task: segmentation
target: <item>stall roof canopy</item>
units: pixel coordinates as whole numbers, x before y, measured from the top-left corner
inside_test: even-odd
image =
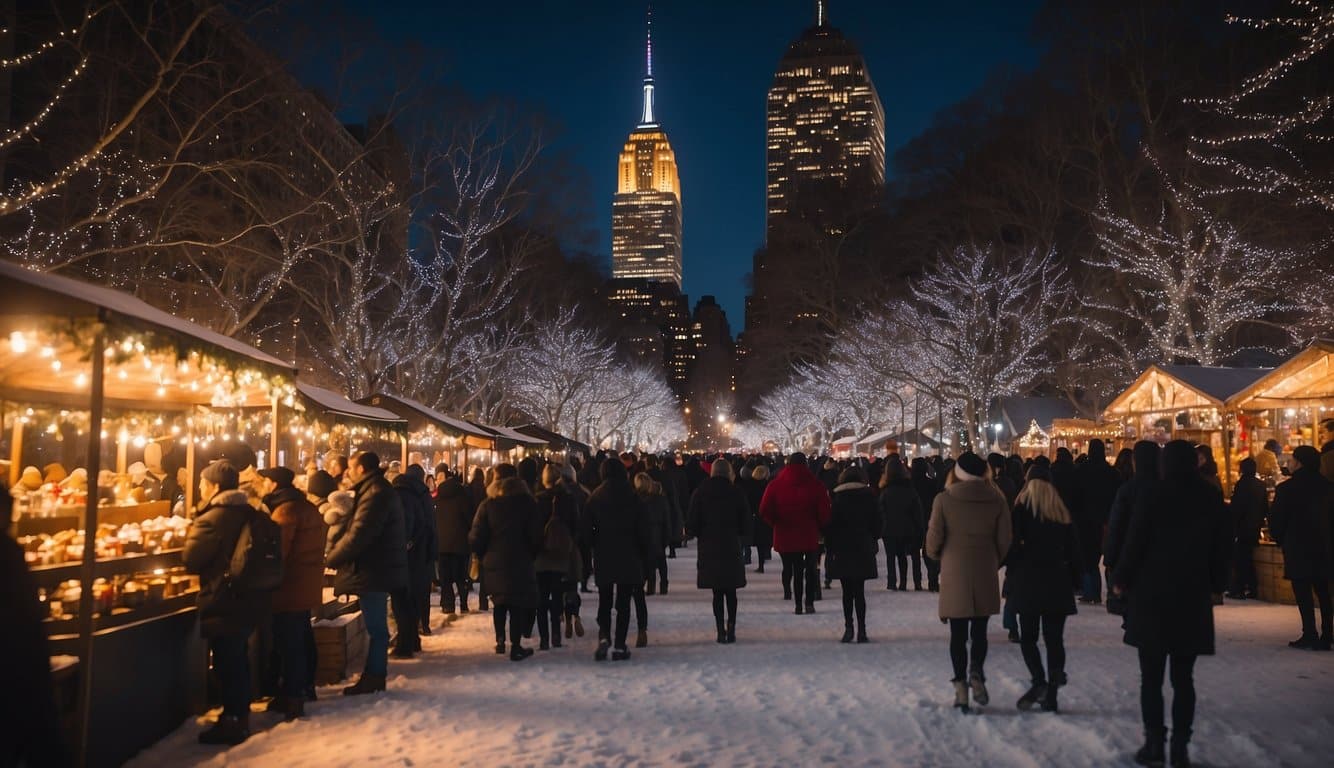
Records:
[[[857,440],[854,435],[848,437],[840,438],[833,441],[832,446],[837,447],[846,446],[851,447],[857,444]]]
[[[544,440],[550,447],[560,450],[574,450],[589,455],[593,454],[590,447],[585,444],[545,429],[535,424],[527,424],[513,429],[519,432]]]
[[[900,432],[893,430],[882,431],[867,436],[858,441],[858,447],[869,452],[875,452],[891,441],[904,445],[926,446],[937,450],[941,448],[941,444],[913,427]]]
[[[1334,403],[1334,340],[1320,339],[1230,398],[1229,405],[1244,409],[1258,410],[1312,404]]]
[[[95,316],[98,309],[105,309],[131,322],[150,325],[173,334],[198,340],[261,364],[279,369],[286,373],[295,372],[294,366],[249,345],[163,311],[123,292],[55,274],[34,271],[9,262],[0,261],[0,284],[9,284],[10,291],[14,289],[14,281],[41,292],[42,297],[36,297],[28,291],[4,297],[6,306],[1,312],[14,315],[16,306],[22,304],[22,313],[70,316]]]
[[[1179,365],[1155,365],[1149,367],[1130,387],[1107,406],[1105,415],[1111,417],[1151,413],[1164,413],[1194,408],[1221,407],[1231,398],[1274,370],[1266,368],[1234,368]]]
[[[393,427],[406,427],[406,419],[386,409],[354,402],[333,391],[305,383],[297,383],[297,390],[300,395],[321,411],[335,415],[349,417],[363,421],[381,423]]]
[[[543,446],[547,444],[546,440],[516,431],[508,427],[488,425],[477,422],[469,422],[476,427],[492,434],[496,440],[498,449],[505,450],[518,445],[523,445],[533,447]]]
[[[152,408],[206,405],[237,407],[265,404],[283,392],[290,395],[295,367],[244,343],[159,310],[130,295],[63,276],[33,271],[10,263],[0,262],[0,335],[10,341],[0,352],[0,388],[8,398],[27,399],[79,409],[90,401],[93,367],[90,354],[95,335],[92,324],[103,320],[107,324],[103,397],[119,408]]]
[[[409,429],[414,431],[423,429],[428,423],[455,436],[467,438],[479,438],[489,443],[494,440],[494,436],[466,421],[445,415],[415,400],[379,393],[356,401],[361,404],[374,406],[390,411],[407,420]]]

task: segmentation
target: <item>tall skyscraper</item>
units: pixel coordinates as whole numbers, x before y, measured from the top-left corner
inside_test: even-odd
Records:
[[[619,157],[618,170],[618,190],[613,200],[612,233],[612,265],[614,278],[637,278],[673,283],[679,291],[682,283],[682,216],[681,189],[675,157],[666,133],[656,119],[654,107],[654,81],[652,70],[651,17],[646,48],[646,75],[643,82],[643,104],[640,122],[630,134]]]
[[[782,217],[797,216],[830,234],[839,234],[845,213],[874,204],[885,182],[885,114],[861,53],[840,31],[829,25],[826,1],[817,0],[815,24],[791,44],[779,64],[767,97],[767,219],[770,236]]]

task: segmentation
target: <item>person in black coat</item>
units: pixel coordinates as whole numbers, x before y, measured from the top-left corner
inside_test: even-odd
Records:
[[[460,477],[441,464],[437,469],[437,488],[433,502],[433,507],[436,526],[438,557],[438,579],[441,585],[441,609],[446,614],[454,614],[456,609],[467,614],[470,588],[468,580],[469,549],[467,537],[475,514],[475,508],[470,491],[462,482]]]
[[[851,643],[854,636],[854,613],[856,620],[856,641],[867,644],[865,582],[878,578],[876,563],[877,540],[882,530],[881,517],[874,492],[865,481],[865,476],[861,469],[854,467],[843,471],[832,495],[830,522],[823,533],[827,550],[831,555],[828,568],[832,576],[840,581],[845,625],[842,643]]]
[[[746,496],[748,508],[751,512],[750,526],[752,541],[756,551],[757,573],[764,573],[765,563],[772,559],[773,551],[773,528],[759,517],[758,510],[770,477],[768,465],[761,461],[753,467],[750,476],[738,479],[737,485]]]
[[[400,613],[395,600],[395,617],[400,629],[395,654],[401,657],[411,657],[412,652],[421,651],[420,634],[430,635],[429,609],[432,575],[438,556],[438,535],[435,523],[434,504],[424,480],[424,468],[417,464],[412,464],[400,475],[394,478],[392,485],[404,510],[405,526],[408,553],[409,583],[403,593],[404,610]]]
[[[915,457],[910,464],[911,480],[912,486],[917,495],[924,519],[929,523],[930,510],[932,510],[935,496],[940,490],[940,485],[932,475],[931,464],[925,457]],[[926,569],[928,589],[931,592],[939,592],[939,562],[927,557],[923,550],[922,557]]]
[[[745,495],[733,482],[733,468],[727,461],[717,460],[712,465],[710,478],[702,483],[691,498],[687,518],[687,529],[698,541],[697,588],[713,590],[713,607],[718,643],[734,643],[737,608],[737,590],[746,586],[745,568],[741,552],[741,542],[751,514]]]
[[[647,474],[661,487],[663,495],[667,501],[669,512],[668,534],[666,538],[667,559],[675,558],[675,549],[682,539],[684,528],[685,509],[688,499],[681,496],[680,491],[671,471],[675,468],[670,457],[661,460],[655,455],[645,455],[644,460]],[[666,579],[667,567],[664,561],[660,567],[662,578]]]
[[[1096,438],[1089,441],[1087,459],[1074,473],[1074,505],[1068,508],[1074,520],[1081,545],[1082,593],[1081,602],[1095,604],[1102,603],[1102,582],[1100,562],[1102,556],[1104,532],[1109,520],[1110,510],[1121,481],[1119,472],[1107,462],[1105,447],[1102,441]]]
[[[908,583],[908,562],[911,557],[913,579],[915,590],[922,591],[920,552],[924,543],[926,522],[919,495],[908,476],[907,469],[897,456],[891,456],[885,465],[881,480],[878,506],[881,523],[880,537],[884,538],[887,567],[887,589],[906,591]]]
[[[1113,577],[1114,587],[1127,595],[1124,642],[1137,648],[1141,674],[1141,709],[1146,741],[1135,757],[1139,763],[1163,764],[1165,734],[1162,687],[1164,673],[1170,660],[1173,695],[1171,749],[1172,765],[1188,765],[1188,748],[1195,711],[1193,672],[1196,657],[1216,652],[1212,595],[1225,589],[1230,551],[1230,531],[1221,493],[1198,473],[1195,449],[1189,442],[1174,439],[1163,448],[1159,481],[1145,489],[1137,498],[1126,541]],[[1146,469],[1137,465],[1138,474]]]
[[[1070,515],[1050,481],[1050,471],[1045,463],[1031,467],[1023,489],[1017,497],[1012,519],[1014,533],[1012,547],[1006,561],[1009,606],[1018,616],[1022,654],[1030,673],[1031,687],[1018,701],[1017,707],[1025,712],[1039,705],[1044,711],[1057,712],[1057,690],[1066,681],[1063,633],[1067,617],[1076,613],[1073,589],[1079,583],[1081,574],[1078,536]],[[1047,652],[1047,670],[1043,666],[1037,643],[1040,629]]]
[[[1139,440],[1132,448],[1131,478],[1119,486],[1110,511],[1107,532],[1103,542],[1103,563],[1110,585],[1111,575],[1118,563],[1133,513],[1135,501],[1151,485],[1157,482],[1161,448],[1157,443],[1149,440]],[[1124,615],[1124,596],[1114,594],[1109,590],[1107,601],[1107,611],[1115,615]]]
[[[1290,479],[1277,486],[1270,516],[1270,530],[1284,554],[1285,577],[1291,581],[1302,622],[1302,636],[1289,645],[1303,650],[1330,650],[1334,624],[1334,608],[1331,604],[1330,582],[1334,565],[1334,553],[1331,548],[1331,531],[1334,514],[1334,484],[1322,476],[1320,470],[1320,456],[1312,446],[1300,446],[1293,451],[1294,470]],[[1321,615],[1321,634],[1316,633],[1314,594],[1318,601]]]
[[[1051,466],[1052,483],[1060,495],[1063,502],[1069,510],[1075,509],[1077,499],[1076,497],[1077,489],[1075,475],[1077,468],[1075,464],[1073,455],[1068,448],[1062,446],[1057,449],[1056,457]]]
[[[1268,492],[1265,483],[1258,478],[1256,461],[1249,457],[1242,460],[1239,465],[1240,477],[1234,488],[1229,504],[1232,513],[1234,540],[1234,552],[1231,587],[1227,595],[1234,599],[1255,598],[1258,586],[1258,580],[1254,563],[1254,551],[1259,543],[1260,531],[1269,512]]]
[[[39,600],[38,589],[27,568],[23,548],[9,535],[13,503],[9,489],[0,484],[0,585],[0,615],[5,617],[5,629],[0,634],[0,699],[5,715],[0,718],[0,766],[26,765],[35,768],[59,768],[73,764],[67,749],[55,701],[46,628],[43,626],[47,605]]]
[[[549,462],[542,470],[542,487],[536,497],[537,512],[543,526],[543,545],[534,563],[538,589],[537,618],[540,639],[539,650],[561,647],[560,629],[564,612],[566,589],[571,585],[579,568],[576,541],[578,526],[578,502],[561,481],[561,467]]]
[[[190,527],[182,553],[182,561],[187,571],[200,576],[198,606],[202,636],[209,640],[214,670],[222,688],[223,710],[215,726],[199,735],[200,743],[236,745],[249,737],[249,707],[251,696],[251,680],[247,644],[249,638],[268,610],[269,592],[238,591],[228,583],[227,574],[241,531],[255,511],[249,504],[245,493],[239,490],[239,473],[228,461],[212,462],[201,474],[200,491],[202,506]]]
[[[643,585],[644,566],[650,543],[649,521],[629,481],[625,466],[618,457],[612,456],[603,461],[600,470],[602,482],[589,498],[582,523],[584,539],[589,543],[594,562],[594,572],[599,594],[598,620],[599,644],[594,658],[599,661],[605,660],[614,639],[615,649],[612,658],[616,661],[630,659],[630,652],[626,646],[630,617],[630,604],[635,591]],[[611,621],[613,603],[616,610],[615,634],[613,639]]]
[[[666,488],[656,481],[650,473],[642,472],[635,476],[634,481],[635,490],[648,517],[650,535],[647,560],[645,564],[647,575],[644,593],[653,596],[658,590],[658,582],[661,582],[661,593],[665,595],[668,591],[668,568],[666,560],[666,550],[671,538],[672,519],[671,502],[666,493]],[[641,628],[645,625],[641,621]]]
[[[387,616],[388,593],[405,588],[409,578],[404,514],[400,499],[384,476],[377,455],[368,451],[353,454],[346,474],[355,494],[351,519],[342,535],[334,541],[326,559],[326,567],[336,570],[334,591],[339,594],[356,594],[361,607],[369,639],[369,644],[363,672],[358,682],[344,690],[344,695],[360,695],[384,690],[387,676],[389,639]]]
[[[505,654],[505,627],[508,618],[511,661],[521,661],[533,655],[532,649],[521,647],[523,634],[528,630],[539,599],[534,562],[544,544],[544,521],[526,483],[511,473],[498,472],[498,477],[489,490],[489,496],[478,508],[469,536],[471,550],[480,557],[483,580],[493,606],[493,619],[497,641],[496,654]]]

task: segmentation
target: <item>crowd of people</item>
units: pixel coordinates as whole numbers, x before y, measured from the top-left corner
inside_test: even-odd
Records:
[[[1125,642],[1138,650],[1145,743],[1135,758],[1144,765],[1187,765],[1195,705],[1193,670],[1197,657],[1215,653],[1213,609],[1227,595],[1241,600],[1255,595],[1254,551],[1264,524],[1282,548],[1301,616],[1302,634],[1291,647],[1323,651],[1331,648],[1330,580],[1334,573],[1334,419],[1323,424],[1322,449],[1298,447],[1287,462],[1290,476],[1270,497],[1252,458],[1243,461],[1228,504],[1210,450],[1183,441],[1138,443],[1110,460],[1098,439],[1079,457],[1059,448],[1054,457],[981,456],[851,459],[725,455],[664,457],[626,453],[556,462],[530,458],[461,476],[443,464],[430,474],[419,464],[383,463],[374,453],[330,454],[299,479],[289,468],[238,468],[225,458],[207,465],[183,554],[185,568],[200,576],[199,613],[223,707],[218,722],[198,736],[206,744],[237,744],[248,738],[252,702],[249,638],[262,627],[272,639],[269,710],[297,719],[315,694],[312,615],[321,605],[326,567],[338,594],[356,596],[370,640],[364,668],[345,696],[384,691],[390,658],[412,658],[431,629],[431,598],[438,584],[440,612],[451,613],[490,610],[498,653],[518,663],[535,655],[524,643],[537,631],[541,652],[585,634],[580,609],[591,579],[597,598],[595,661],[628,661],[632,610],[638,648],[648,647],[648,597],[669,592],[669,561],[690,541],[697,549],[696,588],[710,592],[718,644],[737,643],[739,599],[751,564],[760,575],[778,553],[784,597],[797,615],[810,615],[836,579],[844,616],[843,643],[868,643],[865,583],[878,580],[879,550],[885,548],[886,589],[938,592],[939,619],[947,626],[955,708],[989,704],[985,670],[990,617],[1000,614],[1030,673],[1030,687],[1016,703],[1019,710],[1059,711],[1058,692],[1068,681],[1064,628],[1081,603],[1124,616]],[[1169,745],[1162,688],[1166,674],[1174,693]],[[265,557],[281,563],[281,575],[264,582]]]

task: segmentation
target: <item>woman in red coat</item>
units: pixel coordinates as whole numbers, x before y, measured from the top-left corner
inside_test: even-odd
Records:
[[[794,599],[796,615],[803,614],[803,595],[806,613],[813,613],[820,529],[831,519],[831,501],[825,486],[808,468],[806,456],[798,451],[788,458],[787,464],[767,486],[760,504],[760,518],[773,528],[773,547],[780,555],[783,565],[784,599]]]

